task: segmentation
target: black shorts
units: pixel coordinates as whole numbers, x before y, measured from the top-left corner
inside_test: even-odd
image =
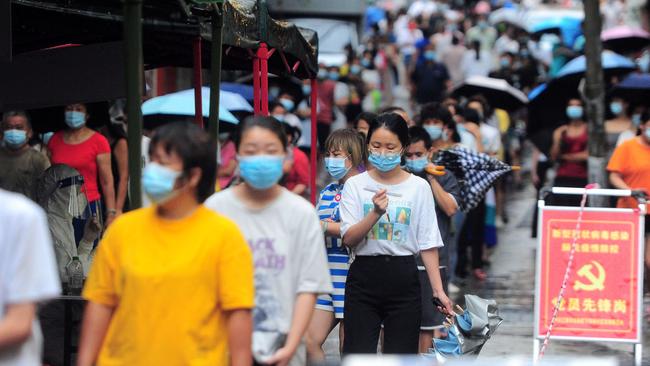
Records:
[[[422,304],[422,313],[420,329],[422,331],[429,331],[443,327],[443,322],[446,318],[444,314],[440,313],[434,305],[432,299],[432,289],[426,270],[420,270],[419,273],[421,292]],[[440,272],[443,284],[443,288],[447,291],[448,284],[447,267],[440,268]]]

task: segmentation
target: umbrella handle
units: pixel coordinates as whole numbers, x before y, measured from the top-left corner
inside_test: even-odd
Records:
[[[438,176],[442,176],[446,174],[444,169],[446,167],[438,165],[430,164],[426,167],[425,168],[425,172],[431,175]]]

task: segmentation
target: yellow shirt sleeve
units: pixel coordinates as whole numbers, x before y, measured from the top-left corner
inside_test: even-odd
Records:
[[[89,301],[108,306],[118,306],[118,302],[117,280],[120,276],[118,262],[117,249],[118,241],[114,239],[116,226],[114,225],[108,229],[104,237],[97,247],[97,254],[95,257],[83,290],[83,297]]]
[[[219,265],[217,266],[219,282],[218,286],[221,308],[225,310],[246,309],[254,308],[254,270],[252,253],[238,227],[232,221],[226,220],[223,237],[227,244],[221,247],[222,254],[219,257]]]

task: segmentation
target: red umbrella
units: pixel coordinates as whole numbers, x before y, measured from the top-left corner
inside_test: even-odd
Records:
[[[649,33],[642,29],[628,26],[616,26],[618,27],[611,28],[602,32],[601,37],[605,47],[617,53],[626,53],[637,52],[650,45],[650,33]]]

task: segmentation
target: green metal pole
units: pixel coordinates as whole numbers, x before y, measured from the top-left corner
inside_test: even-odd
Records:
[[[222,40],[223,18],[222,8],[220,4],[215,4],[212,16],[211,57],[210,90],[209,130],[209,134],[217,141],[219,132],[219,113],[221,72],[222,56]]]
[[[127,122],[129,182],[129,194],[130,204],[132,209],[141,207],[142,203],[141,178],[142,163],[141,156],[142,123],[141,102],[143,87],[142,25],[142,0],[124,0],[124,24],[126,75]]]

